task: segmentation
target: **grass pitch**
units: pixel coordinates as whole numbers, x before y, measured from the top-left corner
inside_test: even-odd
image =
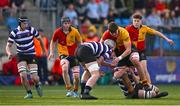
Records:
[[[180,85],[158,85],[161,91],[167,91],[169,92],[169,96],[163,98],[155,99],[145,99],[147,100],[141,99],[125,99],[118,86],[116,85],[101,86],[97,86],[92,90],[91,94],[99,98],[98,100],[80,100],[79,98],[67,97],[65,95],[65,89],[63,85],[59,86],[43,86],[44,97],[39,97],[33,87],[33,92],[33,99],[30,99],[26,100],[22,98],[25,96],[25,91],[23,87],[21,86],[0,86],[0,106],[5,105],[53,105],[180,105]]]

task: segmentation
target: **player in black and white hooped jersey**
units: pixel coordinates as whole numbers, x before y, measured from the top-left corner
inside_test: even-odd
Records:
[[[111,64],[104,61],[105,60],[112,57],[113,51],[113,50],[116,46],[116,44],[113,40],[107,39],[106,41],[102,43],[96,42],[88,42],[84,43],[77,48],[76,55],[79,62],[81,63],[85,70],[84,71],[81,80],[81,94],[80,98],[83,99],[98,99],[95,97],[90,95],[90,92],[92,88],[96,83],[100,76],[99,70],[100,66],[100,65],[107,66],[111,66]]]
[[[26,99],[33,98],[31,90],[27,77],[27,72],[29,72],[32,79],[36,88],[38,95],[41,96],[43,95],[42,92],[41,86],[39,84],[39,78],[37,74],[38,67],[37,66],[35,59],[35,50],[34,45],[33,38],[36,37],[38,38],[41,44],[41,46],[45,54],[45,51],[42,40],[37,31],[34,27],[30,27],[28,24],[29,21],[27,17],[23,17],[23,16],[18,19],[19,25],[17,28],[12,31],[11,32],[8,38],[8,39],[6,47],[6,52],[9,58],[10,59],[11,59],[13,55],[11,49],[11,48],[14,42],[17,48],[17,57],[18,65],[17,63],[18,69],[18,71],[20,74],[21,81],[25,88],[27,92],[27,94],[24,98]],[[28,69],[27,67],[28,65]]]

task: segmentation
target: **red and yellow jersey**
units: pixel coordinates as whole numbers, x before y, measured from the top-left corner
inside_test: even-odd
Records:
[[[34,43],[36,55],[37,57],[41,57],[43,53],[43,51],[41,47],[40,41],[36,38],[32,39],[34,40]],[[43,41],[45,47],[44,47],[46,51],[46,54],[48,54],[48,47],[49,49],[48,39],[46,37],[42,37],[42,41]]]
[[[74,56],[75,49],[77,48],[77,44],[78,42],[82,42],[82,39],[77,29],[73,27],[72,28],[71,26],[70,31],[68,34],[65,34],[62,30],[62,28],[60,28],[56,29],[53,35],[52,40],[54,42],[58,41],[58,43],[57,47],[59,55]]]
[[[141,51],[145,49],[146,47],[146,41],[145,43],[146,36],[147,34],[154,35],[155,34],[155,30],[144,25],[141,26],[140,29],[135,28],[133,25],[130,25],[126,27],[126,29],[129,33],[129,35],[131,39],[131,41],[135,47],[136,47],[138,51]]]
[[[119,51],[125,51],[125,47],[124,44],[127,43],[131,43],[131,42],[128,31],[125,29],[121,27],[118,27],[118,33],[119,33],[117,37],[112,36],[109,31],[110,30],[105,31],[104,34],[103,34],[101,39],[104,41],[104,40],[109,39],[116,41],[117,49],[118,47]]]

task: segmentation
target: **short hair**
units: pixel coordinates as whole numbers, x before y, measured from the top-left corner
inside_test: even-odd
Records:
[[[143,18],[141,14],[139,13],[134,13],[132,17],[134,20],[134,18],[142,20],[141,19]]]
[[[115,33],[117,31],[118,27],[118,25],[114,22],[110,22],[108,26],[108,28],[111,33]]]

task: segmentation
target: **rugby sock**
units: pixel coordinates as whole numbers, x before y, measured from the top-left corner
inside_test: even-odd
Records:
[[[89,92],[90,92],[92,88],[89,86],[85,86],[84,93],[85,94],[89,94]]]
[[[85,88],[86,82],[82,82],[81,85],[81,94],[83,94]]]
[[[30,90],[27,91],[28,94],[32,94],[32,91]]]

